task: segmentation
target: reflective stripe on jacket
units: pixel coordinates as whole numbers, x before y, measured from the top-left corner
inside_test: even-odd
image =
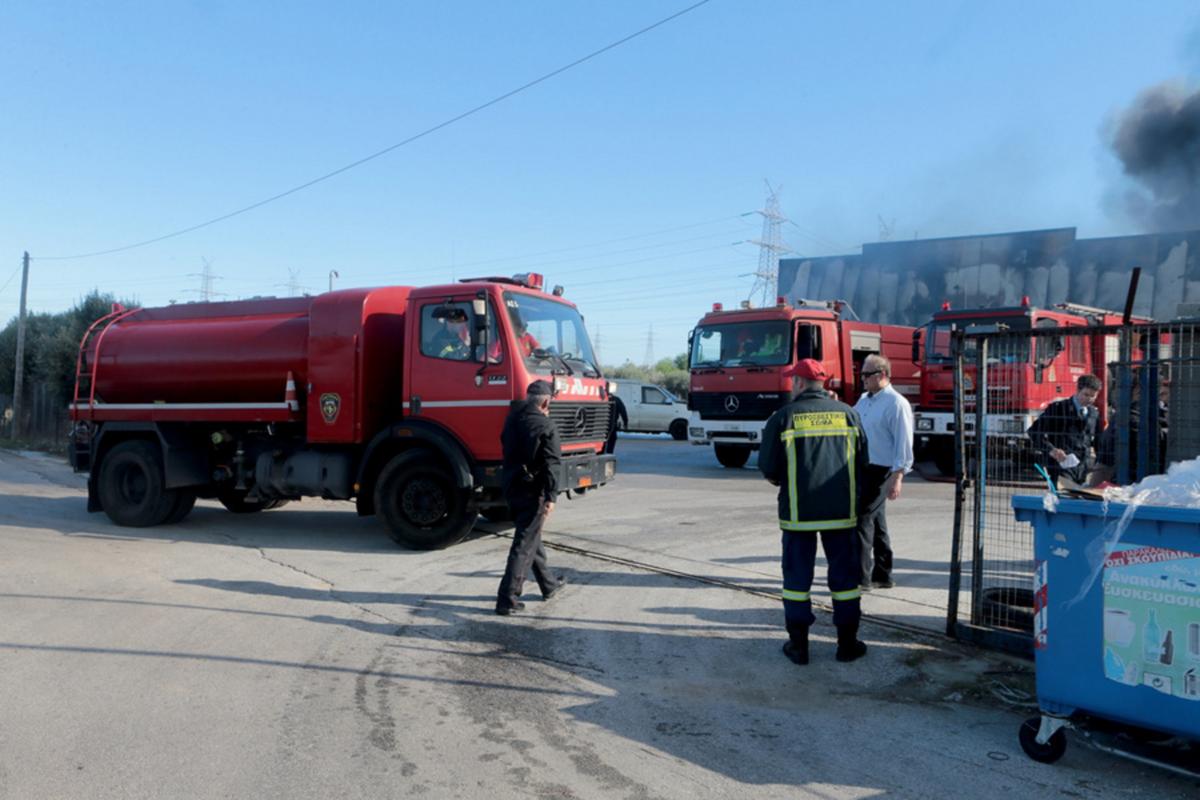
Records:
[[[766,425],[759,455],[759,468],[767,478],[780,486],[778,498],[780,527],[786,531],[816,531],[854,528],[863,503],[857,485],[867,464],[866,437],[858,415],[850,406],[828,398],[821,390],[809,390],[799,394],[792,402],[775,412]]]

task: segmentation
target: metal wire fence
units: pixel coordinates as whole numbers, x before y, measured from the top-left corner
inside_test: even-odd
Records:
[[[1052,488],[1060,494],[1097,498],[1109,483],[1125,485],[1167,470],[1170,463],[1200,457],[1200,320],[1121,326],[1032,327],[1026,330],[954,335],[955,393],[956,500],[947,627],[949,635],[1012,652],[1032,653],[1034,568],[1032,528],[1014,519],[1010,498],[1018,494],[1043,495]],[[1079,386],[1095,386],[1094,405],[1084,412],[1090,398]]]

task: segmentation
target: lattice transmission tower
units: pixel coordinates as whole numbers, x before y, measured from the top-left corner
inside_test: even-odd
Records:
[[[781,214],[779,200],[779,189],[772,187],[768,181],[764,180],[767,190],[765,208],[757,212],[764,218],[761,239],[749,241],[760,247],[758,268],[753,274],[755,281],[748,298],[753,303],[758,296],[758,306],[773,305],[777,292],[779,258],[790,250],[782,244],[781,225],[789,220]]]

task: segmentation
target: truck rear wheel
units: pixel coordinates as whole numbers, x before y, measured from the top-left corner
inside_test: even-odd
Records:
[[[720,444],[714,444],[714,452],[719,463],[728,468],[741,468],[746,464],[750,456],[751,448],[747,446]]]
[[[165,490],[162,460],[157,446],[145,440],[131,440],[116,445],[103,458],[97,483],[101,507],[115,524],[130,527],[150,527],[167,521],[177,509],[178,491]]]
[[[476,514],[469,501],[469,493],[457,486],[448,470],[436,463],[430,463],[432,456],[410,450],[392,459],[381,473],[375,487],[375,507],[378,514],[388,527],[392,538],[399,543],[418,550],[440,549],[460,541],[473,527]]]
[[[165,524],[175,524],[180,522],[188,516],[194,507],[197,499],[195,492],[187,489],[176,490],[177,498],[175,503],[168,517],[164,520]]]
[[[688,435],[688,421],[681,418],[673,421],[670,425],[669,432],[673,439],[679,441],[686,439]]]

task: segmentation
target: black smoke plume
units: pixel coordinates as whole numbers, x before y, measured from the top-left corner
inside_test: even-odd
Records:
[[[1126,173],[1139,187],[1126,194],[1127,212],[1149,230],[1158,232],[1200,228],[1200,90],[1189,92],[1178,86],[1165,84],[1143,91],[1131,107],[1117,119],[1112,138],[1112,146]]]

